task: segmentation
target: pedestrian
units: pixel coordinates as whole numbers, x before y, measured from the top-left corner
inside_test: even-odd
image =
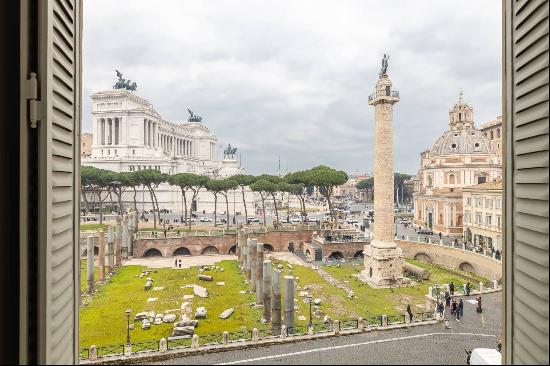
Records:
[[[449,286],[450,295],[452,295],[450,296],[454,295],[454,291],[455,287],[453,282],[451,282]]]
[[[477,307],[476,311],[479,313],[483,312],[482,311],[482,300],[480,296],[479,296],[476,298],[477,302]]]
[[[409,322],[413,323],[412,322],[413,316],[410,304],[407,305],[407,310],[406,310],[409,317]]]
[[[441,317],[443,317],[444,309],[444,307],[443,302],[438,302],[437,309],[437,310]]]
[[[446,307],[450,307],[451,302],[451,298],[448,291],[446,291],[444,296],[445,300],[445,303]]]
[[[458,316],[458,304],[457,304],[455,299],[453,299],[453,301],[451,305],[451,314],[453,314],[456,319]]]
[[[442,238],[442,234],[443,233],[439,232],[439,237],[440,241]]]
[[[463,317],[464,311],[464,304],[462,299],[460,299],[458,304],[459,312],[460,316]]]
[[[466,296],[470,296],[470,289],[471,287],[470,282],[467,282],[466,287]]]

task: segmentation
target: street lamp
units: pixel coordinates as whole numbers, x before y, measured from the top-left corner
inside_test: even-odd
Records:
[[[129,325],[130,325],[129,321],[130,319],[130,315],[132,311],[129,306],[125,312],[127,317],[127,334],[126,345],[130,345],[131,344],[130,335],[130,330]]]
[[[312,301],[313,299],[311,295],[312,294],[308,294],[307,297],[308,302],[309,300],[309,320],[308,327],[312,327]]]

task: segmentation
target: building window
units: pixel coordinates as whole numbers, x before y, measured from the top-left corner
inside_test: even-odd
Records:
[[[502,205],[501,202],[502,202],[500,198],[498,198],[496,199],[496,203],[495,207],[498,209],[499,209],[503,208],[500,206]]]
[[[485,207],[488,208],[492,208],[493,206],[493,199],[487,198],[485,201]]]
[[[451,184],[455,184],[455,178],[454,174],[451,174],[449,177],[449,183]]]
[[[134,156],[135,154],[135,149],[132,150],[133,154]]]
[[[467,205],[469,205],[470,207],[471,203],[471,197],[467,197]]]
[[[486,215],[486,225],[490,225],[488,226],[492,225],[492,216],[490,215]]]
[[[476,216],[475,221],[476,224],[481,224],[482,222],[482,214],[480,212],[476,212]]]
[[[117,155],[117,150],[115,148],[115,153],[113,154]]]
[[[477,198],[476,201],[476,207],[482,208],[483,207],[482,203],[482,199],[481,198]]]
[[[131,165],[129,167],[129,171],[133,172],[134,170],[135,172],[135,166]]]
[[[496,132],[497,139],[501,138],[501,136],[500,129],[497,129]]]
[[[497,216],[497,227],[500,228],[501,228],[502,223],[502,219],[501,216]]]
[[[110,155],[110,149],[108,149],[108,155]]]
[[[465,223],[469,223],[470,221],[470,213],[469,211],[465,211],[464,214],[464,221]]]

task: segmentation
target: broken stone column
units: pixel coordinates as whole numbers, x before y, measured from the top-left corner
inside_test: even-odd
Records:
[[[121,253],[122,260],[123,259],[128,259],[128,216],[124,216],[123,220],[122,229]]]
[[[256,281],[256,304],[258,305],[263,304],[263,274],[264,250],[263,243],[257,243],[256,252],[256,273],[255,277]]]
[[[272,327],[276,335],[280,331],[281,327],[281,277],[282,271],[277,269],[273,271],[272,294],[271,300],[272,302],[271,307],[271,311]]]
[[[237,233],[236,252],[237,257],[240,264],[241,265],[242,265],[241,256],[241,240],[243,235],[242,231],[242,227],[243,226],[239,225],[236,232]]]
[[[99,234],[99,238],[98,242],[99,248],[98,252],[99,260],[98,258],[99,266],[99,281],[103,282],[105,279],[105,234],[104,229],[100,229]]]
[[[263,263],[263,288],[262,286],[263,292],[263,316],[266,321],[269,322],[271,321],[271,290],[272,264],[270,260],[264,260]]]
[[[113,228],[112,226],[108,226],[107,247],[107,252],[108,262],[109,272],[113,271],[115,266],[115,262],[114,255],[115,257],[114,242]]]
[[[133,246],[134,228],[134,213],[130,213],[129,215],[128,224],[128,257],[132,256],[133,254],[133,249],[132,251]]]
[[[121,264],[121,247],[122,235],[121,218],[117,217],[116,221],[115,240],[115,266],[120,266]]]
[[[246,251],[247,252],[246,259],[246,268],[245,273],[246,271],[246,277],[249,282],[251,279],[251,271],[252,259],[251,252],[252,254],[251,245],[251,239],[249,239],[247,240]]]
[[[250,278],[252,287],[252,291],[256,291],[256,283],[255,278],[256,272],[256,268],[257,246],[257,241],[256,239],[252,239],[251,238],[249,250],[250,248],[250,264],[251,262],[250,269],[251,274]]]
[[[88,236],[87,239],[87,289],[90,294],[93,292],[94,284],[94,240],[93,236]]]
[[[288,334],[294,334],[294,276],[285,276],[284,279],[284,325],[286,326]]]

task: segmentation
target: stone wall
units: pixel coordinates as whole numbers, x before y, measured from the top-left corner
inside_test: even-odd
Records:
[[[466,270],[470,269],[477,275],[492,280],[500,280],[502,277],[502,262],[481,254],[437,244],[433,244],[403,240],[395,240],[398,246],[402,249],[404,257],[433,263],[454,269]]]
[[[236,245],[236,234],[226,234],[223,236],[190,236],[179,238],[139,239],[135,241],[134,248],[134,257],[143,257],[149,249],[155,249],[159,251],[163,257],[171,257],[179,248],[180,253],[186,253],[184,247],[188,250],[190,255],[213,254],[217,253],[222,254],[228,254],[234,245]],[[299,231],[284,231],[270,232],[258,234],[250,234],[250,238],[256,238],[259,242],[264,244],[267,251],[287,251],[289,244],[293,243],[296,250],[299,249],[303,242],[312,240],[313,230],[301,230]]]

